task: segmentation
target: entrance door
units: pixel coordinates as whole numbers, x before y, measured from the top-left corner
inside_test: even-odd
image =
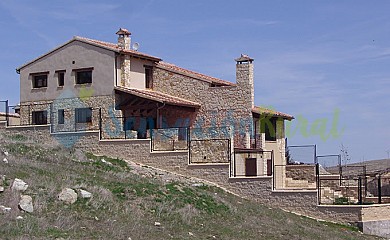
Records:
[[[246,158],[245,161],[245,175],[248,176],[257,176],[257,163],[256,158]]]
[[[272,160],[271,159],[267,159],[267,176],[272,176]]]

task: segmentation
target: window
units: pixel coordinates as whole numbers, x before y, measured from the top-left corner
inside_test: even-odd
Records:
[[[79,69],[74,71],[76,71],[76,84],[83,84],[92,83],[92,71],[93,69]]]
[[[58,112],[58,124],[64,124],[64,109],[59,109]]]
[[[150,89],[153,88],[152,77],[152,67],[148,66],[145,66],[145,87]]]
[[[92,109],[90,108],[76,108],[75,111],[76,123],[91,123],[92,121]]]
[[[58,82],[58,86],[60,87],[64,86],[65,75],[65,71],[57,71]]]
[[[33,111],[32,114],[32,124],[35,125],[42,125],[47,124],[47,111]]]
[[[276,135],[277,119],[275,118],[266,117],[262,119],[261,120],[261,132],[264,133],[265,133],[265,140],[270,141],[276,141]]]
[[[40,74],[36,74],[32,75],[33,80],[32,78],[33,84],[32,82],[33,88],[40,88],[47,87],[47,83],[48,73],[42,73]]]

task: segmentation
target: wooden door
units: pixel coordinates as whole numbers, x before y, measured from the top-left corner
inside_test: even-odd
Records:
[[[257,163],[256,158],[246,158],[245,163],[245,175],[248,176],[257,176]]]
[[[272,164],[272,160],[271,159],[267,159],[267,176],[272,176],[272,168],[273,168]]]

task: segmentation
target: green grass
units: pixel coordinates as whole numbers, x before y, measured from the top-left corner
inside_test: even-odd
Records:
[[[288,213],[277,209],[270,209],[260,204],[239,198],[212,186],[205,185],[194,187],[190,182],[166,181],[152,168],[131,169],[124,160],[102,156],[97,156],[91,153],[80,154],[73,149],[65,149],[57,147],[41,146],[21,141],[16,142],[4,136],[0,143],[0,148],[10,152],[9,164],[0,163],[0,173],[7,176],[3,186],[9,186],[14,178],[20,178],[28,183],[29,187],[25,193],[33,197],[35,211],[31,214],[21,213],[17,207],[17,194],[7,189],[4,193],[0,193],[0,204],[12,207],[12,212],[0,216],[0,239],[54,239],[58,238],[71,239],[151,239],[376,239],[373,237],[360,234],[355,227],[318,221]],[[76,189],[85,189],[93,194],[92,199],[78,199],[73,205],[67,205],[57,200],[58,193],[65,187]],[[24,220],[14,220],[19,215],[23,216]],[[161,223],[161,228],[154,225],[156,221]],[[195,235],[190,237],[189,232]]]

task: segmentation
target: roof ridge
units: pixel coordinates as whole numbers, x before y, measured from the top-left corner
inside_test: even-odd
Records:
[[[174,64],[163,61],[161,61],[156,65],[159,65],[163,67],[165,66],[166,67],[171,68],[171,70],[175,70],[177,71],[186,73],[194,75],[205,80],[208,80],[214,82],[232,86],[235,85],[235,84],[229,81],[224,80],[219,78],[214,77],[201,73],[191,70],[178,66]]]
[[[74,36],[74,39],[79,40],[83,40],[96,43],[97,44],[101,44],[111,46],[118,51],[119,47],[117,44],[109,42],[99,40],[85,37],[78,36]]]
[[[266,107],[258,106],[254,106],[252,109],[253,112],[256,112],[261,113],[261,111],[266,114],[272,114],[276,116],[278,116],[285,117],[290,119],[294,119],[294,117],[295,116],[288,114],[275,110]]]

